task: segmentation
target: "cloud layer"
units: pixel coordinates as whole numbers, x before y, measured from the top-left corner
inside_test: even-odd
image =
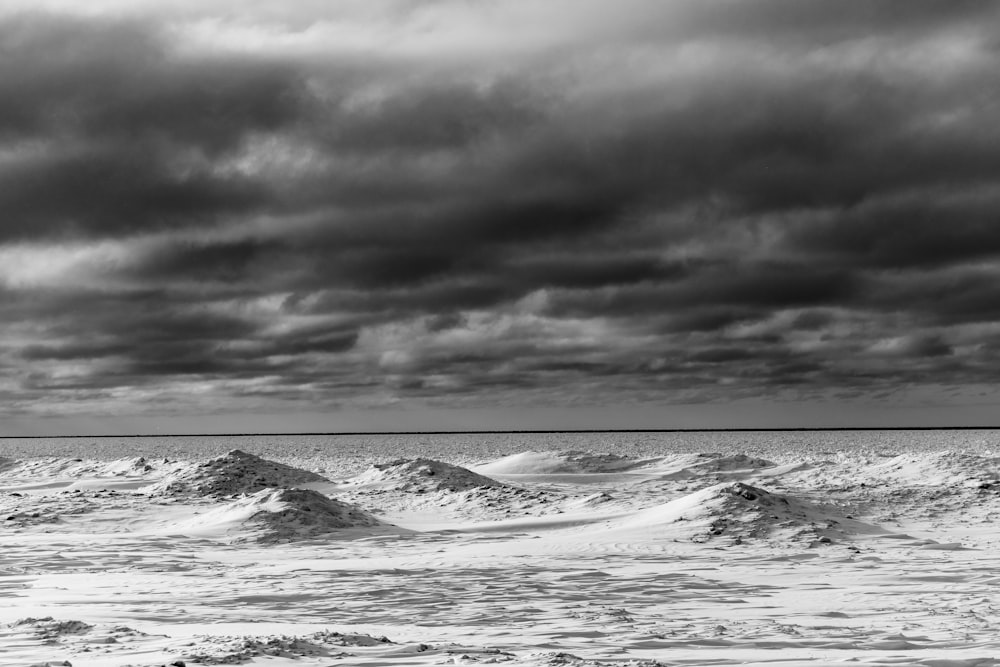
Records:
[[[962,396],[994,381],[1000,368],[1000,95],[1000,9],[989,3],[898,0],[858,4],[776,1],[503,2],[171,3],[170,9],[133,3],[11,3],[0,15],[0,390],[9,413],[66,414],[226,411],[419,403],[439,406],[641,404],[765,400],[882,399],[906,388],[932,386]]]

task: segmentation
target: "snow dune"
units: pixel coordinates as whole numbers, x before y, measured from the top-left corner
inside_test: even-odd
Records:
[[[891,531],[858,521],[800,499],[767,491],[741,482],[727,482],[714,485],[664,504],[639,511],[609,523],[606,529],[618,532],[645,532],[648,538],[660,530],[672,536],[698,540],[709,540],[715,538],[731,538],[742,544],[746,539],[769,538],[791,541],[805,541],[811,546],[831,543],[834,538],[843,539],[856,535],[884,534]]]
[[[599,454],[577,451],[526,451],[473,467],[480,474],[511,475],[525,474],[532,475],[603,473],[626,471],[644,465],[649,462],[613,454]]]
[[[383,527],[389,525],[370,514],[352,505],[326,496],[314,490],[265,488],[255,493],[233,500],[199,513],[166,523],[158,527],[157,532],[164,534],[178,534],[237,542],[252,541],[263,543],[287,542],[324,537],[334,537],[350,529]]]
[[[425,458],[411,460],[402,459],[382,464],[376,464],[369,470],[349,480],[348,484],[356,486],[373,486],[411,492],[456,491],[497,487],[501,486],[500,482],[463,467]]]
[[[226,454],[201,463],[187,465],[168,475],[148,488],[148,492],[172,495],[227,495],[253,493],[268,488],[283,488],[318,482],[329,482],[322,475],[269,460],[238,450],[233,450]]]

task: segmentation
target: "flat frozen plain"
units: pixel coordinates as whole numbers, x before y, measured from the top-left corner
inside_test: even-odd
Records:
[[[210,452],[201,457],[110,457],[79,449],[77,456],[26,456],[24,451],[0,450],[0,551],[0,665],[146,666],[171,664],[350,665],[709,665],[746,664],[997,665],[1000,652],[1000,601],[993,592],[1000,579],[1000,473],[988,432],[976,432],[963,442],[920,442],[909,449],[899,433],[847,448],[825,440],[805,448],[739,440],[714,449],[706,436],[683,451],[588,441],[590,451],[563,449],[570,442],[553,438],[531,451],[456,452],[400,448],[403,460],[377,452],[333,454],[307,444],[289,456]]]

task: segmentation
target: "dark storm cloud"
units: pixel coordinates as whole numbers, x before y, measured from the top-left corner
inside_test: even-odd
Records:
[[[1000,320],[1000,275],[994,266],[983,266],[977,262],[967,266],[955,266],[929,271],[902,271],[883,274],[879,280],[873,282],[865,300],[872,308],[882,311],[889,311],[901,304],[905,305],[919,324],[945,326],[973,323],[985,323]]]
[[[57,388],[61,400],[86,401],[86,390],[202,381],[216,399],[254,395],[327,401],[355,392],[465,400],[597,400],[606,393],[647,398],[663,391],[710,399],[776,391],[873,390],[939,376],[954,383],[982,381],[995,367],[988,326],[998,318],[1000,129],[1000,57],[995,29],[1000,12],[993,4],[884,0],[833,6],[828,2],[663,3],[629,0],[619,8],[588,2],[498,6],[494,23],[449,3],[379,3],[371,12],[332,6],[246,7],[241,23],[213,16],[211,10],[136,12],[118,18],[25,12],[0,14],[0,271],[1,363],[20,369],[25,388]]]
[[[915,266],[932,267],[993,257],[1000,253],[1000,231],[996,224],[996,216],[1000,206],[1000,193],[984,184],[971,193],[929,192],[915,192],[896,201],[863,204],[849,209],[831,219],[802,225],[789,235],[789,242],[799,249],[819,257],[826,256],[839,263],[889,268],[903,268]]]
[[[204,224],[228,215],[248,213],[267,204],[266,184],[236,176],[216,175],[209,160],[235,148],[249,132],[275,130],[297,118],[299,80],[294,70],[267,63],[247,63],[229,59],[177,62],[165,51],[161,36],[149,27],[133,23],[105,24],[94,21],[66,20],[44,15],[25,15],[0,23],[0,43],[6,56],[0,60],[0,134],[25,158],[0,164],[0,206],[5,212],[4,236],[33,237],[70,233],[86,235],[138,232],[165,225]]]
[[[168,295],[147,293],[129,298],[124,295],[95,296],[85,293],[59,295],[22,307],[19,314],[45,330],[46,334],[53,342],[28,344],[18,351],[19,356],[33,362],[75,362],[100,361],[104,373],[114,374],[164,373],[166,369],[185,367],[191,373],[200,364],[205,370],[220,367],[213,359],[219,345],[253,336],[255,329],[254,323],[236,316],[207,312],[196,306],[192,308],[184,303],[185,299]]]
[[[0,29],[0,40],[6,53],[1,65],[0,133],[6,136],[51,138],[54,133],[67,133],[72,138],[114,142],[157,138],[215,153],[231,148],[250,130],[278,129],[295,118],[300,104],[300,78],[294,68],[274,62],[248,62],[225,56],[186,61],[171,54],[165,36],[155,27],[135,21],[102,21],[94,19],[69,19],[43,14],[25,14],[6,19]]]
[[[112,150],[85,150],[75,155],[60,156],[0,172],[0,205],[9,215],[4,236],[18,238],[75,234],[87,236],[132,233],[164,226],[189,225],[252,210],[262,202],[261,192],[256,187],[240,179],[218,178],[208,174],[174,174],[157,162],[156,149],[151,147],[123,146]]]
[[[576,255],[567,253],[541,254],[512,258],[502,268],[524,283],[527,288],[539,285],[568,288],[582,288],[631,284],[675,278],[680,278],[689,274],[688,266],[678,262],[667,262],[657,255],[637,251],[616,256],[612,253],[585,255]]]
[[[191,280],[229,282],[238,282],[250,280],[262,261],[281,262],[285,256],[283,245],[280,240],[266,241],[259,239],[240,239],[212,242],[202,242],[185,240],[160,246],[146,253],[141,262],[131,268],[134,278],[150,281],[180,277]]]
[[[89,360],[111,356],[118,356],[126,353],[131,349],[129,345],[116,341],[107,343],[88,343],[72,342],[62,345],[28,345],[21,350],[20,356],[28,361],[51,360],[59,361],[82,360]]]
[[[545,121],[541,109],[535,107],[543,101],[532,99],[535,93],[531,88],[518,86],[517,81],[501,81],[485,87],[460,82],[415,84],[393,92],[389,97],[353,110],[345,108],[344,100],[333,110],[337,115],[336,121],[316,128],[318,136],[333,149],[351,151],[367,154],[375,152],[394,154],[461,148],[511,132],[522,132],[533,123]]]
[[[838,303],[849,300],[858,288],[854,276],[849,272],[827,269],[799,263],[744,263],[734,259],[729,263],[706,267],[701,270],[688,272],[680,279],[668,282],[645,281],[629,286],[609,286],[596,291],[573,290],[560,292],[552,300],[551,308],[554,313],[580,316],[590,313],[604,313],[622,316],[661,312],[685,313],[689,316],[692,327],[696,329],[706,325],[718,327],[731,322],[730,316],[742,309],[750,313],[766,313],[772,309]],[[713,313],[705,313],[702,309],[707,303],[716,309]]]
[[[406,287],[371,290],[327,290],[311,293],[309,302],[294,310],[316,314],[342,313],[371,314],[373,320],[412,317],[429,313],[442,314],[450,319],[458,310],[491,308],[510,301],[522,293],[514,286],[505,284],[498,277],[483,280],[436,282]]]

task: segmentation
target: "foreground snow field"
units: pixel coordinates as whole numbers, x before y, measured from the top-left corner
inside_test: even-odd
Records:
[[[300,665],[705,665],[746,664],[997,665],[1000,654],[1000,601],[993,593],[1000,580],[1000,480],[997,460],[988,455],[946,451],[890,456],[839,453],[770,460],[741,455],[689,454],[641,458],[586,452],[525,452],[475,464],[417,458],[381,461],[360,474],[336,475],[337,461],[313,462],[309,470],[236,451],[205,461],[142,458],[107,461],[32,458],[0,461],[0,665],[135,666],[217,664]]]

